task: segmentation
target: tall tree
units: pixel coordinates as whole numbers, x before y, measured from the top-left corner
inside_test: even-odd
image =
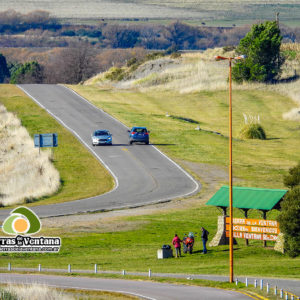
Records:
[[[3,83],[5,79],[5,78],[9,77],[10,74],[9,71],[7,64],[7,62],[5,56],[3,56],[0,52],[0,83]]]
[[[96,50],[87,42],[82,42],[73,44],[68,48],[63,49],[54,59],[50,65],[47,65],[46,74],[46,83],[61,83],[76,84],[88,79],[93,75],[96,74],[99,67],[96,62],[95,55],[96,57]]]
[[[236,50],[238,55],[242,54],[247,56],[245,60],[242,60],[235,64],[232,73],[233,79],[238,82],[247,81],[269,82],[275,79],[280,72],[280,69],[283,62],[283,59],[280,54],[280,49],[282,38],[279,27],[275,21],[266,21],[265,23],[253,25],[251,29],[244,38],[240,40],[240,43]]]

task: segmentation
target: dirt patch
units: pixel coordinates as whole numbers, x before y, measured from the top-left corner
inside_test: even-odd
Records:
[[[89,214],[85,214],[66,216],[46,218],[42,221],[44,227],[53,228],[64,228],[64,230],[74,232],[109,232],[132,230],[146,223],[124,220],[124,217],[142,215],[147,215],[160,212],[186,209],[195,206],[203,205],[216,191],[224,182],[228,181],[228,175],[226,170],[217,166],[207,164],[182,161],[176,161],[182,166],[193,174],[201,182],[202,188],[199,194],[191,197],[178,199],[165,203],[151,205],[137,208],[120,210],[116,210],[108,212]]]

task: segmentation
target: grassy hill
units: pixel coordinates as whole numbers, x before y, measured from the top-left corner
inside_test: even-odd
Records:
[[[181,237],[189,231],[199,232],[200,226],[206,227],[210,233],[209,240],[213,237],[217,228],[217,217],[220,213],[216,208],[203,205],[218,187],[227,181],[226,176],[211,176],[211,170],[226,172],[228,161],[228,113],[227,64],[212,62],[213,53],[207,52],[200,54],[187,54],[166,65],[156,60],[147,62],[136,69],[127,80],[113,82],[105,80],[105,74],[100,75],[90,81],[91,85],[79,85],[71,87],[92,102],[128,125],[146,125],[151,131],[151,141],[171,157],[190,170],[204,184],[201,193],[193,198],[174,201],[173,206],[159,205],[154,213],[146,209],[139,215],[122,217],[122,213],[98,220],[99,215],[86,215],[64,219],[57,218],[51,227],[43,226],[42,235],[62,236],[62,246],[60,254],[23,254],[1,255],[0,265],[6,268],[9,261],[15,266],[36,267],[40,262],[43,267],[66,268],[70,262],[74,269],[91,269],[96,262],[102,270],[114,270],[147,271],[150,267],[153,272],[166,272],[214,274],[228,274],[228,246],[209,248],[209,255],[200,255],[201,243],[199,236],[196,237],[195,251],[194,255],[186,255],[181,259],[156,260],[156,251],[164,244],[169,244],[175,232]],[[298,113],[286,116],[285,114],[296,108],[299,95],[299,80],[289,83],[283,82],[277,85],[254,85],[234,86],[233,101],[233,118],[234,140],[233,144],[234,178],[235,185],[275,188],[283,188],[282,178],[289,168],[299,161],[300,137]],[[246,246],[244,240],[238,240],[238,244],[235,248],[235,276],[247,275],[300,278],[300,258],[292,259],[272,249],[273,243],[268,241],[268,248],[263,248],[261,241],[251,241],[250,246]],[[243,113],[254,116],[259,116],[267,135],[267,140],[244,140],[240,138],[239,131],[244,122]],[[293,59],[286,64],[283,77],[289,78],[290,71],[299,68],[297,52]],[[261,218],[261,214],[256,211],[250,211],[249,218]],[[269,219],[275,219],[279,211],[274,211],[267,215]],[[240,210],[234,210],[234,217],[242,217]],[[147,66],[156,69],[155,74],[150,72]],[[198,126],[202,130],[194,130]]]
[[[31,1],[27,0],[13,0],[11,1],[1,1],[0,6],[0,10],[5,10],[10,8],[22,12],[27,12],[39,9],[50,11],[54,15],[63,19],[73,20],[77,22],[96,20],[100,18],[111,19],[119,19],[128,21],[128,19],[141,20],[149,20],[160,22],[171,19],[188,20],[194,23],[200,23],[204,22],[208,25],[215,25],[228,26],[246,24],[250,24],[258,20],[274,19],[276,12],[280,12],[280,18],[283,23],[294,26],[299,25],[300,5],[297,0],[271,0],[267,1],[251,0],[236,1],[230,0],[219,0],[215,1],[201,0],[192,0],[188,1],[172,0],[164,2],[156,0],[131,0],[121,1],[117,0],[109,1],[100,0],[98,1],[90,0],[83,2],[79,0],[52,1],[52,0],[41,1],[35,0]]]
[[[149,61],[143,64],[121,81],[108,82],[103,74],[87,82],[88,85],[72,87],[78,92],[128,125],[147,125],[152,132],[151,136],[152,142],[158,145],[173,158],[198,163],[207,163],[224,167],[227,163],[228,125],[228,67],[226,62],[216,62],[212,59],[222,49],[215,49],[196,54],[184,54],[181,58],[175,59],[165,58]],[[297,106],[300,99],[300,80],[287,83],[285,81],[275,85],[255,84],[233,85],[233,129],[234,173],[242,185],[262,187],[282,187],[282,175],[300,159],[297,149],[300,147],[299,120]],[[267,134],[267,140],[243,140],[240,136],[240,131],[244,123],[244,114],[258,117]],[[300,68],[300,62],[296,59],[291,61],[287,60],[282,77],[288,77],[290,73]],[[194,130],[198,126],[203,130]],[[115,87],[108,89],[109,84]]]

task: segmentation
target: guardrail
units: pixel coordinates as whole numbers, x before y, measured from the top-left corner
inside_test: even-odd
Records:
[[[117,274],[125,276],[127,275],[144,276],[150,278],[154,276],[159,277],[175,277],[171,275],[173,274],[167,274],[153,273],[151,269],[148,270],[148,272],[127,272],[126,270],[116,271],[100,270],[98,264],[93,264],[93,268],[86,270],[72,269],[71,264],[67,264],[66,269],[62,269],[42,268],[42,264],[38,264],[38,268],[24,268],[16,267],[12,268],[12,264],[8,262],[8,268],[0,267],[1,270],[6,270],[10,272],[14,270],[17,271],[24,271],[58,273],[65,273],[100,274]],[[236,277],[235,282],[238,286],[239,282],[244,283],[246,287],[252,286],[266,292],[266,293],[271,295],[271,292],[275,296],[281,299],[290,300],[300,300],[300,297],[282,288],[279,289],[275,284],[272,288],[268,282],[264,283],[264,279],[253,279],[253,285],[249,284],[250,280],[247,278],[245,278],[245,282],[241,281]],[[190,275],[185,279],[190,279],[196,278],[196,274]],[[176,277],[180,278],[182,277],[177,276]]]
[[[300,297],[290,292],[286,291],[282,289],[279,289],[279,295],[278,292],[278,288],[275,284],[274,288],[273,286],[274,296],[278,296],[281,298],[279,299],[292,300],[300,300]],[[259,288],[262,292],[263,291],[265,290],[267,294],[271,294],[271,288],[269,283],[267,282],[265,286],[264,284],[264,280],[262,279],[259,280],[259,287],[258,284],[258,280],[256,279],[254,279],[253,285],[255,288]],[[245,284],[247,288],[249,286],[249,282],[248,278],[245,278]],[[237,285],[239,281],[237,278],[236,281],[236,285]]]

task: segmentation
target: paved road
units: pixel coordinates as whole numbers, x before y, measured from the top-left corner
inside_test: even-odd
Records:
[[[263,280],[263,284],[265,288],[268,282],[270,286],[270,290],[274,291],[274,287],[276,286],[278,291],[281,289],[288,292],[300,297],[300,279],[291,279],[263,277],[257,277],[247,276],[248,284],[253,286],[256,279],[257,281],[257,285],[260,286],[260,281]],[[224,282],[228,282],[229,276],[218,275],[196,274],[167,273],[156,273],[152,272],[152,277],[171,278],[182,278],[199,279],[215,281]],[[37,272],[38,268],[22,268],[13,266],[11,270],[17,272]],[[67,272],[67,265],[65,269],[58,269],[42,268],[42,272],[53,273],[62,273],[62,274]],[[91,274],[95,273],[93,268],[89,270],[72,269],[72,272],[80,274]],[[125,275],[131,275],[135,276],[148,277],[148,272],[137,272],[127,271]],[[99,270],[98,268],[98,274],[116,274],[120,275],[123,272],[119,271]],[[246,281],[246,277],[235,275],[234,280],[245,283]],[[7,271],[8,268],[0,267],[0,270],[3,270]]]
[[[33,209],[39,217],[46,217],[112,209],[137,206],[164,201],[194,193],[200,188],[197,182],[187,173],[163,154],[156,147],[149,145],[128,145],[128,136],[127,127],[90,103],[66,87],[58,85],[34,85],[30,84],[20,86],[29,96],[45,109],[69,130],[107,167],[115,179],[115,186],[114,190],[101,196],[53,205],[41,206],[35,206]],[[92,147],[91,142],[91,133],[96,129],[109,129],[113,135],[113,146],[104,146]],[[0,210],[0,220],[4,220],[8,213],[8,210]],[[63,141],[58,138],[58,143],[63,145]]]
[[[241,299],[251,299],[251,298],[243,294],[232,291],[205,287],[201,287],[182,285],[158,283],[154,282],[125,280],[117,279],[103,279],[97,278],[75,277],[56,276],[44,275],[12,274],[0,274],[0,283],[21,283],[26,284],[37,283],[55,287],[68,288],[95,290],[113,291],[132,294],[146,299],[169,300],[177,300],[185,299],[194,300],[207,299],[205,300],[214,299],[230,300]]]

